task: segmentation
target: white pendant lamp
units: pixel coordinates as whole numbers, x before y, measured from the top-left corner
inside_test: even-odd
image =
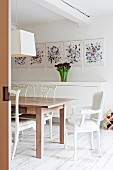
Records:
[[[29,56],[36,56],[36,52],[35,43],[34,33],[29,32],[19,29],[14,29],[16,30],[11,30],[11,51],[12,57],[16,57]]]
[[[35,43],[34,33],[29,32],[19,29],[17,29],[18,28],[17,19],[17,10],[18,12],[17,5],[18,7],[17,3],[17,0],[16,1],[16,25],[15,23],[16,28],[16,29],[15,29],[11,30],[11,56],[13,57],[17,57],[32,56],[36,56],[36,52]]]

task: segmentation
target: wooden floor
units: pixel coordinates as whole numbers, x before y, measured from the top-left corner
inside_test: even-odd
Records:
[[[31,129],[26,131],[25,130],[23,135],[20,135],[20,139],[18,145],[16,153],[14,160],[12,160],[11,165],[11,170],[113,170],[113,131],[109,130],[101,129],[101,141],[102,157],[99,157],[97,150],[97,137],[95,132],[94,137],[95,150],[90,150],[90,138],[89,134],[78,134],[78,147],[77,158],[76,163],[73,159],[73,136],[70,132],[69,137],[69,145],[67,149],[64,149],[64,145],[62,145],[58,143],[59,139],[59,128],[58,124],[54,124],[53,127],[53,139],[54,140],[50,141],[49,136],[49,126],[45,124],[45,147],[44,156],[42,160],[35,158],[35,132]]]

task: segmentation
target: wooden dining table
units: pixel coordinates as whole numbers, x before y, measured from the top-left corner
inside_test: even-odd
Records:
[[[20,95],[19,100],[19,107],[24,108],[26,108],[26,112],[28,113],[35,114],[36,116],[36,157],[38,158],[42,158],[44,154],[44,124],[43,122],[44,118],[44,114],[51,112],[55,110],[59,110],[60,116],[60,144],[64,144],[65,142],[65,125],[66,109],[66,105],[71,102],[75,101],[75,99],[61,98],[53,98],[35,97],[21,97]],[[11,105],[14,106],[15,104],[15,97],[13,96],[11,96]]]

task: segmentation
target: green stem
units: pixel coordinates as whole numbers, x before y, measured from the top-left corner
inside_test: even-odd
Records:
[[[67,81],[67,77],[68,71],[59,71],[60,73],[61,80],[62,82],[66,82]]]

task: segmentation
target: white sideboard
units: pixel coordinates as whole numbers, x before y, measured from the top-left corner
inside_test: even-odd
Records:
[[[76,99],[76,103],[72,103],[78,106],[86,106],[91,105],[92,97],[92,96],[95,92],[103,90],[104,92],[104,86],[105,82],[14,82],[11,84],[20,84],[37,85],[53,85],[57,86],[56,93],[55,92],[55,97],[66,98],[71,98]],[[68,118],[71,114],[71,111],[70,106],[71,105],[67,106],[67,116]],[[59,116],[58,112],[55,112],[54,115],[54,117],[59,117]],[[29,95],[32,96],[33,96],[32,92],[33,92],[31,88],[31,93],[29,90]]]

